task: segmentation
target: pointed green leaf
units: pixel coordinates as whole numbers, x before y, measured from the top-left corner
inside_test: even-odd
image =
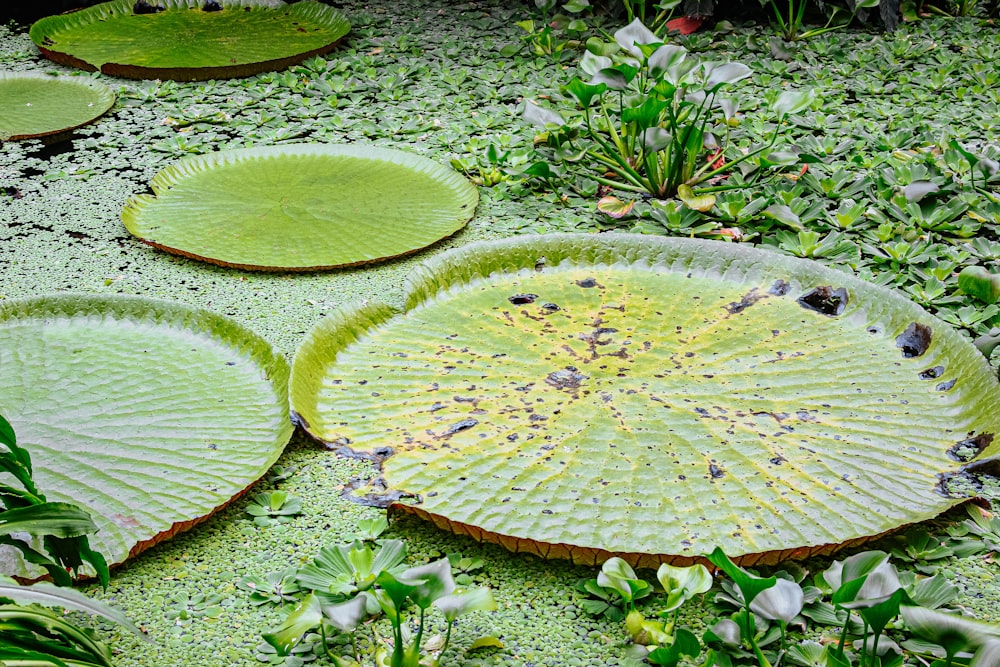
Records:
[[[900,615],[906,624],[907,629],[916,637],[942,646],[951,656],[960,651],[976,651],[988,642],[997,640],[1000,636],[1000,626],[986,623],[965,617],[955,613],[950,614],[939,611],[904,604],[900,609]]]
[[[70,588],[58,587],[46,582],[40,582],[30,585],[22,585],[6,577],[0,577],[0,598],[5,598],[21,605],[36,604],[48,607],[54,607],[81,612],[100,617],[116,623],[137,635],[144,636],[128,619],[121,611]]]
[[[668,647],[660,646],[649,653],[647,660],[652,664],[673,667],[679,663],[683,656],[695,657],[700,654],[701,646],[696,636],[689,630],[685,628],[679,628],[675,634],[673,642]]]
[[[49,502],[0,512],[0,535],[22,532],[33,536],[50,535],[61,537],[74,537],[96,532],[97,527],[89,513],[70,503]]]
[[[589,107],[595,97],[600,97],[607,88],[606,84],[591,85],[586,83],[575,77],[565,86],[565,90],[574,96],[582,107]]]

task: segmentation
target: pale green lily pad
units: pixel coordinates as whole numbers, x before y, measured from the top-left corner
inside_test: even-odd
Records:
[[[964,499],[947,495],[946,480],[967,466],[998,455],[1000,388],[986,360],[956,332],[899,295],[814,263],[720,242],[605,234],[540,236],[470,246],[444,254],[417,271],[408,282],[405,314],[374,303],[342,311],[318,323],[297,351],[292,372],[292,407],[309,432],[333,448],[345,447],[380,459],[386,487],[417,499],[395,505],[450,529],[525,552],[595,564],[617,554],[638,565],[690,561],[718,547],[747,564],[825,553],[937,515]]]
[[[135,11],[135,0],[114,0],[75,12],[43,18],[32,26],[29,35],[45,56],[58,63],[127,78],[197,80],[246,76],[260,72],[284,69],[311,56],[327,53],[349,32],[350,24],[341,12],[329,6],[309,0],[289,4],[276,0],[154,0],[143,3],[163,10],[146,13]]]
[[[226,151],[186,159],[159,172],[152,181],[153,195],[137,195],[126,204],[122,217],[127,230],[147,243],[161,249],[213,263],[246,269],[304,271],[364,264],[415,252],[460,230],[473,215],[479,196],[474,186],[454,170],[414,154],[369,146],[300,144]]]
[[[92,122],[106,112],[114,105],[115,97],[111,89],[102,83],[86,77],[57,76],[43,73],[14,72],[0,72],[0,140],[18,140],[39,138],[62,133]]]
[[[170,303],[134,297],[101,298],[78,295],[59,296],[0,303],[0,412],[13,426],[19,443],[31,453],[37,487],[52,501],[74,502],[91,512],[100,530],[89,541],[112,565],[195,524],[241,493],[274,463],[291,436],[287,399],[288,364],[269,344],[227,317]],[[0,571],[20,576],[31,575],[11,552],[3,552]]]

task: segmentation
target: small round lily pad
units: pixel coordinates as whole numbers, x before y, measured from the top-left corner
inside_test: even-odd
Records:
[[[448,167],[408,152],[353,145],[287,145],[229,151],[190,158],[165,168],[152,179],[153,195],[136,195],[126,205],[121,216],[128,231],[150,245],[175,253],[226,266],[259,270],[304,271],[364,264],[414,252],[460,230],[474,214],[479,192],[467,179]]]
[[[288,363],[269,343],[233,321],[217,314],[167,302],[136,297],[104,297],[63,295],[5,302],[0,305],[0,413],[13,425],[18,441],[31,454],[36,485],[52,501],[74,502],[91,513],[100,530],[89,541],[112,565],[187,528],[238,496],[274,463],[291,436],[287,399]],[[7,549],[0,551],[0,572],[27,577],[35,575]]]
[[[43,18],[32,26],[29,35],[45,56],[58,63],[127,78],[149,79],[200,80],[246,76],[261,72],[284,69],[311,56],[329,52],[349,32],[350,24],[340,11],[312,0],[287,4],[278,0],[113,0],[76,12]]]
[[[59,76],[42,73],[24,72],[20,73],[0,72],[0,140],[18,140],[39,138],[63,133],[91,122],[106,112],[114,105],[115,97],[110,88],[102,83],[86,77]]]

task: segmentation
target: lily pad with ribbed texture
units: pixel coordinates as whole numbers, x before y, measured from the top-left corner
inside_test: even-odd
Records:
[[[382,457],[383,479],[389,489],[416,495],[416,500],[395,505],[450,529],[521,551],[595,565],[615,553],[642,567],[665,561],[688,562],[718,547],[747,564],[825,553],[936,515],[964,500],[947,495],[944,482],[967,466],[999,454],[1000,391],[987,361],[956,332],[899,295],[814,263],[720,242],[621,235],[553,235],[482,244],[448,252],[427,263],[409,279],[405,313],[369,303],[321,320],[296,353],[292,375],[292,406],[311,434],[328,444]]]
[[[114,105],[115,97],[111,89],[102,83],[86,77],[53,76],[49,74],[0,72],[0,140],[18,140],[38,138],[63,133],[94,121]]]
[[[284,69],[311,56],[329,52],[349,32],[350,24],[338,10],[312,0],[287,4],[278,0],[154,0],[141,3],[130,0],[114,0],[75,12],[43,18],[32,26],[29,35],[45,56],[58,63],[127,78],[151,79],[200,80],[246,76],[261,72]],[[149,7],[163,8],[159,11],[148,11]]]
[[[147,243],[167,251],[227,266],[263,270],[313,270],[363,264],[415,252],[461,229],[472,216],[479,198],[476,188],[457,172],[423,157],[400,151],[358,145],[286,145],[222,152],[186,159],[159,172],[152,181],[153,195],[137,195],[126,204],[122,217],[127,230]]]
[[[112,565],[195,524],[244,491],[273,464],[291,436],[287,402],[288,364],[269,344],[227,317],[170,303],[133,297],[102,298],[72,295],[0,303],[0,411],[14,427],[19,443],[31,453],[36,484],[51,501],[71,501],[91,512],[100,530],[89,541]],[[6,574],[30,575],[11,553],[5,553],[0,568]]]

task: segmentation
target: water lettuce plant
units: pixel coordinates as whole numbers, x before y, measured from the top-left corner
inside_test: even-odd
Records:
[[[709,210],[716,200],[707,193],[726,186],[698,187],[771,150],[777,135],[750,151],[736,155],[729,147],[729,124],[736,121],[737,99],[721,96],[725,88],[751,75],[750,67],[736,62],[700,62],[676,44],[667,44],[637,19],[614,34],[615,42],[598,55],[588,49],[579,66],[590,80],[574,77],[564,88],[582,109],[583,127],[574,119],[568,121],[557,112],[526,103],[524,117],[545,130],[538,140],[548,145],[556,161],[591,163],[602,174],[609,171],[612,176],[594,175],[596,182],[615,189],[647,193],[659,199],[678,196],[694,209]],[[810,90],[783,91],[772,106],[781,123],[788,115],[808,107],[814,97]],[[537,162],[524,173],[546,178],[553,166]]]
[[[722,545],[745,565],[829,552],[940,513],[964,500],[947,493],[947,479],[964,476],[964,465],[996,456],[996,412],[982,407],[999,392],[994,373],[978,350],[945,325],[899,295],[809,262],[736,245],[694,240],[607,234],[539,236],[466,246],[426,262],[408,281],[405,313],[374,302],[343,310],[318,323],[300,346],[293,365],[291,396],[297,421],[331,448],[372,456],[382,467],[372,495],[445,528],[518,551],[594,564],[616,554],[635,567],[690,561],[708,544]],[[830,514],[845,518],[833,526]]]

